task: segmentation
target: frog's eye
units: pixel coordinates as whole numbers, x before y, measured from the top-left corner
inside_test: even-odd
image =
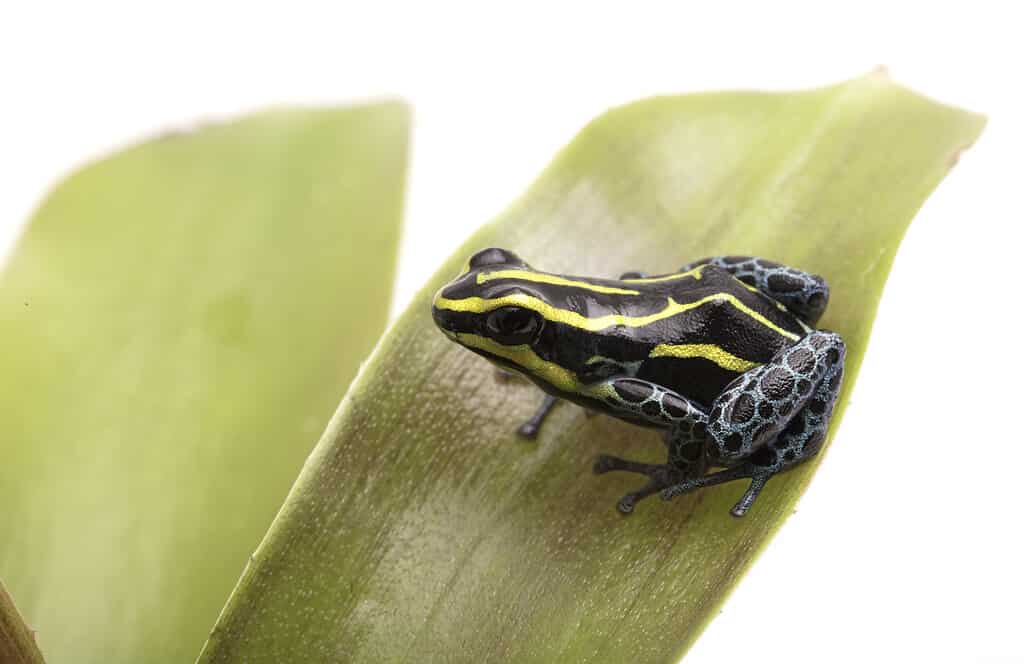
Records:
[[[473,255],[469,261],[470,268],[478,268],[491,265],[526,265],[517,255],[510,251],[499,248],[489,248],[480,251]]]
[[[517,307],[502,307],[491,312],[487,317],[486,326],[490,336],[500,343],[507,345],[516,345],[530,343],[541,329],[542,319],[539,314],[528,309]]]

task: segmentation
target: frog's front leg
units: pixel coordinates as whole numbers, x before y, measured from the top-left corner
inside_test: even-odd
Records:
[[[536,438],[538,431],[543,422],[560,399],[545,393],[541,404],[532,416],[525,422],[518,427],[517,432],[520,436],[528,439],[532,439]]]
[[[502,384],[511,383],[518,380],[523,380],[522,376],[512,371],[498,367],[494,367],[493,374],[495,382],[501,383]]]
[[[559,400],[555,397],[545,394],[542,402],[532,416],[517,428],[517,434],[528,439],[535,439],[540,428],[545,420]],[[515,380],[522,380],[522,375],[496,366],[494,376],[496,381],[502,383],[508,383]]]
[[[689,478],[703,473],[705,456],[705,428],[709,416],[700,406],[683,396],[654,383],[630,377],[612,378],[594,387],[592,391],[619,414],[667,429],[666,438],[668,457],[665,464],[647,464],[608,455],[600,455],[594,465],[594,473],[601,474],[612,471],[624,471],[647,475],[649,482],[638,490],[624,495],[617,503],[618,510],[625,515],[632,512],[637,501],[680,483]]]
[[[751,478],[750,487],[732,509],[733,516],[743,516],[772,476],[810,458],[820,450],[841,384],[845,349],[842,339],[834,332],[814,331],[795,345],[778,352],[770,362],[741,376],[732,382],[713,404],[707,429],[711,461],[728,468],[707,476],[689,479],[663,491],[661,496],[666,499],[704,487],[742,478]]]
[[[538,434],[540,428],[552,410],[561,400],[548,394],[545,394],[541,404],[530,418],[517,428],[517,434],[528,439],[535,439]],[[588,419],[598,414],[595,410],[585,409],[584,414]]]
[[[829,287],[822,277],[775,262],[756,257],[744,256],[705,257],[679,269],[684,272],[706,264],[714,265],[727,271],[738,279],[784,305],[787,309],[813,327],[826,309],[829,296]]]

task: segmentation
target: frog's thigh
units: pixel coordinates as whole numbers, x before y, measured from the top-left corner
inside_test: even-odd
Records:
[[[681,271],[687,271],[704,264],[714,265],[727,271],[738,279],[751,286],[786,306],[790,311],[812,326],[816,324],[827,306],[829,295],[829,287],[822,277],[772,261],[756,257],[744,256],[725,256],[704,258],[681,268]]]
[[[747,466],[745,474],[752,478],[751,485],[730,511],[735,516],[743,516],[753,504],[769,478],[778,473],[811,458],[820,450],[826,436],[834,405],[841,387],[845,349],[837,334],[831,339],[819,340],[826,355],[826,369],[822,378],[814,387],[811,399],[789,422],[784,430],[770,444],[759,449],[743,466]]]
[[[833,332],[813,331],[796,344],[777,353],[770,362],[746,373],[733,381],[715,401],[711,410],[708,436],[713,456],[727,465],[749,458],[774,440],[795,420],[799,420],[802,409],[809,405],[820,411],[821,401],[818,388],[828,373],[841,369],[845,351],[841,338]]]
[[[839,346],[840,361],[828,367],[824,376],[815,389],[812,398],[789,423],[779,436],[770,444],[754,455],[754,461],[759,465],[767,467],[774,473],[784,470],[809,458],[819,451],[826,437],[829,424],[842,382],[844,349]]]

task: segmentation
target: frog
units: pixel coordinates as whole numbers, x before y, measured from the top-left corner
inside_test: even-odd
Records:
[[[593,473],[626,472],[646,477],[646,483],[617,500],[617,511],[630,515],[639,501],[659,493],[663,501],[733,480],[750,480],[745,491],[729,512],[739,518],[748,513],[770,478],[814,457],[822,448],[841,386],[847,347],[839,334],[815,327],[829,303],[830,289],[823,277],[763,258],[735,255],[713,256],[688,263],[675,272],[652,275],[632,270],[614,278],[572,276],[534,269],[511,250],[493,247],[474,252],[455,278],[439,289],[431,302],[435,326],[451,340],[502,369],[525,376],[546,394],[539,409],[518,431],[526,437],[535,437],[555,404],[563,400],[641,427],[661,430],[666,449],[665,463],[646,463],[601,453],[593,464]]]

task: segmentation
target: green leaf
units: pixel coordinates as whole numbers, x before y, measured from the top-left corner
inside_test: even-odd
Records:
[[[0,278],[0,403],[4,404],[0,475],[0,567],[51,662],[180,662],[194,659],[239,575],[348,384],[385,326],[394,274],[406,161],[408,114],[403,104],[383,103],[345,109],[273,111],[160,138],[86,167],[61,184],[41,205]]]
[[[598,452],[662,461],[664,450],[658,434],[562,405],[533,444],[516,439],[514,431],[539,402],[540,394],[526,385],[498,385],[489,364],[445,339],[432,325],[429,299],[473,251],[487,246],[508,247],[542,270],[611,276],[634,268],[660,274],[705,255],[754,253],[823,274],[832,284],[832,304],[822,324],[843,334],[850,350],[844,401],[853,387],[884,281],[910,218],[984,124],[983,118],[931,102],[875,74],[840,86],[788,94],[731,93],[655,98],[613,110],[587,126],[507,212],[477,233],[429,282],[376,350],[328,427],[223,613],[200,661],[673,662],[693,642],[734,584],[793,507],[818,463],[814,461],[773,480],[746,519],[733,519],[728,513],[746,483],[724,485],[667,503],[648,499],[627,519],[615,512],[615,500],[643,479],[589,473]]]
[[[37,646],[32,632],[24,623],[13,601],[0,581],[0,662],[7,664],[42,664],[44,660]]]

